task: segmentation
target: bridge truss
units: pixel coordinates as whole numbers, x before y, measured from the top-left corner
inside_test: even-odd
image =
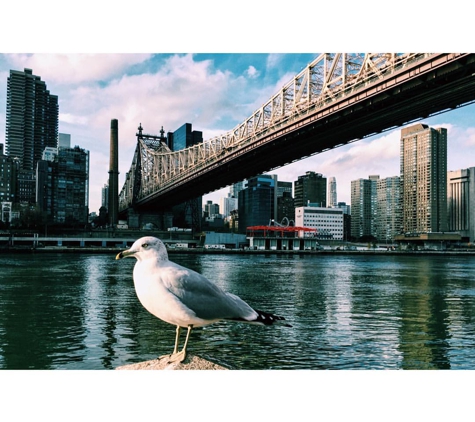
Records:
[[[274,133],[285,134],[287,127],[292,127],[298,122],[347,98],[366,97],[369,88],[389,79],[396,82],[398,73],[405,72],[417,63],[439,55],[428,53],[365,53],[359,54],[337,53],[325,53],[320,55],[247,119],[230,131],[183,150],[171,151],[162,138],[143,135],[139,129],[137,146],[130,170],[127,174],[125,183],[119,196],[119,207],[121,211],[148,201],[161,192],[165,192],[193,177],[225,163],[228,158],[253,148],[261,139],[270,137]],[[197,196],[208,192],[195,192]]]

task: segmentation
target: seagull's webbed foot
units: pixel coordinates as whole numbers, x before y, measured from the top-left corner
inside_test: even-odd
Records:
[[[176,333],[176,337],[174,350],[173,354],[160,356],[159,359],[167,359],[169,363],[177,362],[179,363],[183,362],[186,358],[186,350],[189,338],[193,325],[189,325],[183,349],[178,353],[178,346],[181,327],[177,325]]]
[[[181,351],[176,353],[174,353],[167,355],[160,356],[159,359],[167,359],[168,363],[179,363],[183,362],[186,358],[186,351],[184,350]]]

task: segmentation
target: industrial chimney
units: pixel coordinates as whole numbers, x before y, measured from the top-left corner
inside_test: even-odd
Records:
[[[109,208],[108,207],[109,221],[110,225],[116,226],[118,222],[118,204],[119,206],[118,177],[119,173],[118,168],[118,119],[111,119],[110,138],[110,155],[109,178],[109,196],[108,200]]]

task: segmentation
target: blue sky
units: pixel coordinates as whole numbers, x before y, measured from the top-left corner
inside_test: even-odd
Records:
[[[135,146],[137,126],[141,123],[146,133],[158,134],[163,125],[165,132],[173,131],[186,122],[192,123],[193,129],[202,131],[204,139],[229,131],[248,117],[320,53],[269,54],[265,53],[241,54],[237,53],[201,54],[197,53],[161,54],[138,53],[132,54],[64,54],[44,53],[28,54],[12,53],[0,55],[0,113],[0,144],[5,142],[5,125],[6,85],[10,69],[20,70],[30,68],[45,81],[50,92],[59,96],[59,132],[71,134],[71,143],[90,151],[91,168],[90,175],[90,211],[98,211],[100,206],[101,188],[108,181],[110,120],[116,117],[119,121],[119,165],[121,185],[130,166]],[[399,175],[399,147],[400,129],[393,131],[300,161],[272,172],[278,174],[280,180],[292,182],[307,171],[319,172],[328,177],[335,176],[337,180],[338,200],[350,202],[350,180],[367,177],[371,174],[378,174],[382,177]],[[448,168],[452,170],[475,166],[475,106],[469,106],[423,121],[434,127],[442,126],[448,128]],[[228,188],[207,195],[204,199],[218,202],[220,197],[227,195]]]

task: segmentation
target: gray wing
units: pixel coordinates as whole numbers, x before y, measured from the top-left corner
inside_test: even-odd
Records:
[[[197,317],[207,320],[211,320],[229,318],[234,318],[253,319],[257,317],[257,313],[245,302],[237,296],[226,292],[200,274],[194,271],[181,266],[170,261],[166,268],[162,268],[162,277],[165,285],[181,302],[184,305],[195,313]]]

